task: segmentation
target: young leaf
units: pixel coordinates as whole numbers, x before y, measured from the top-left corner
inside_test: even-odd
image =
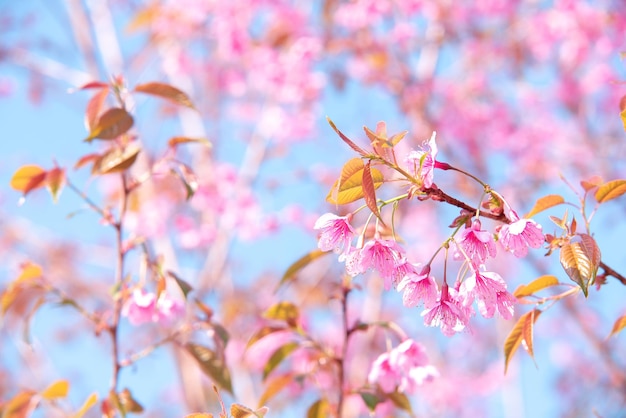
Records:
[[[526,214],[523,218],[529,218],[545,210],[565,202],[564,198],[562,196],[558,195],[551,194],[538,199],[533,207],[530,212]]]
[[[532,358],[533,356],[533,343],[532,339],[533,333],[533,326],[542,311],[535,309],[526,313],[519,318],[506,340],[504,345],[505,365],[505,374],[506,374],[510,360],[523,340]]]
[[[263,407],[255,411],[245,406],[236,403],[231,405],[230,412],[233,418],[263,418],[267,412],[269,408]]]
[[[188,96],[180,90],[168,84],[156,82],[154,82],[137,85],[133,91],[148,94],[163,98],[180,105],[193,109],[195,109],[195,107]]]
[[[398,392],[394,392],[387,394],[387,395],[392,402],[393,402],[395,406],[412,414],[412,408],[409,400],[405,394]]]
[[[129,389],[125,388],[123,391],[118,394],[118,399],[121,406],[125,413],[133,413],[137,414],[143,412],[144,410],[143,406],[136,401],[133,397]]]
[[[299,310],[297,306],[289,302],[283,301],[275,304],[270,307],[263,313],[263,317],[269,319],[286,321],[287,323],[291,325],[296,323],[299,317]]]
[[[35,392],[30,390],[24,390],[19,393],[2,405],[3,408],[0,410],[2,418],[24,418],[29,417],[31,412],[36,406],[37,401]]]
[[[26,165],[19,168],[13,175],[10,181],[10,186],[14,189],[21,192],[25,195],[36,188],[43,187],[47,172],[42,168],[36,165]]]
[[[85,116],[85,126],[88,131],[92,132],[94,128],[97,124],[98,119],[101,113],[105,103],[106,98],[109,92],[109,88],[103,88],[91,98],[87,105]]]
[[[260,329],[255,333],[251,337],[246,345],[246,349],[251,347],[252,345],[266,336],[275,332],[285,331],[289,328],[281,327],[277,327],[265,326]]]
[[[371,161],[368,161],[365,165],[363,170],[362,183],[362,188],[364,195],[364,199],[368,207],[376,217],[382,221],[376,198],[375,189],[370,167]]]
[[[185,416],[184,418],[213,418],[213,415],[209,413],[193,413]]]
[[[545,275],[541,276],[530,283],[526,285],[522,285],[515,290],[514,295],[515,297],[520,298],[531,295],[538,291],[542,290],[548,287],[555,286],[559,284],[558,280],[555,276],[551,275]]]
[[[599,176],[592,176],[592,177],[586,180],[582,180],[580,183],[584,190],[587,192],[593,189],[594,188],[599,187],[603,182],[602,178]]]
[[[618,333],[623,329],[626,327],[626,315],[622,315],[616,320],[614,324],[611,332],[609,336],[609,338]]]
[[[40,393],[43,399],[50,400],[55,399],[62,398],[66,397],[69,391],[69,382],[66,380],[58,380],[47,387],[44,391]]]
[[[622,121],[624,129],[625,131],[626,129],[626,109],[620,112],[620,117]]]
[[[296,277],[296,274],[301,270],[308,265],[313,261],[321,257],[326,254],[329,254],[329,252],[324,252],[318,249],[316,249],[306,254],[293,263],[287,270],[284,274],[276,288],[277,291],[283,284],[293,281]]]
[[[204,138],[194,138],[181,136],[177,136],[171,138],[168,142],[168,146],[173,148],[180,144],[191,143],[196,143],[204,145],[210,148],[212,145],[210,141]]]
[[[560,261],[566,273],[570,279],[579,285],[586,298],[588,295],[588,285],[595,279],[601,258],[600,250],[595,241],[590,235],[584,234],[580,234],[581,241],[564,244],[561,248],[560,255]]]
[[[376,410],[377,405],[385,401],[386,400],[382,398],[375,393],[368,392],[364,391],[359,391],[359,395],[360,395],[363,401],[370,411],[370,412],[374,412],[375,408]]]
[[[93,153],[82,156],[75,164],[74,167],[75,170],[81,168],[86,165],[90,163],[94,163],[99,159],[101,158],[101,155],[96,153]]]
[[[199,364],[203,372],[224,390],[233,393],[230,373],[226,366],[225,362],[215,352],[208,348],[201,345],[189,342],[184,346],[187,350],[195,359]]]
[[[91,130],[89,135],[85,140],[86,142],[90,142],[94,139],[102,139],[109,140],[114,139],[128,131],[134,125],[134,119],[125,109],[119,108],[110,108],[100,116]]]
[[[329,117],[327,117],[327,120],[330,125],[335,132],[339,135],[341,139],[355,151],[362,156],[365,157],[369,154],[368,153],[353,142],[338,129]]]
[[[595,197],[598,203],[603,203],[621,196],[626,192],[626,180],[621,179],[617,180],[610,181],[601,185],[595,193]]]
[[[267,362],[263,370],[263,375],[262,377],[264,381],[272,371],[291,353],[300,347],[300,343],[296,342],[289,342],[277,349],[271,356]]]
[[[45,182],[47,188],[51,195],[53,199],[54,203],[57,203],[60,192],[62,188],[65,183],[65,170],[58,167],[55,167],[47,172]]]
[[[167,271],[167,275],[175,280],[175,281],[181,290],[185,299],[186,299],[188,295],[193,289],[193,288],[190,284],[179,277],[174,273],[171,271]]]
[[[346,204],[351,203],[363,197],[364,197],[363,182],[363,174],[365,167],[363,161],[359,158],[353,158],[346,163],[342,169],[341,176],[334,184],[326,198],[327,201],[332,204]],[[370,168],[370,174],[375,190],[382,185],[384,180],[382,173],[374,168]]]
[[[92,169],[92,173],[101,175],[125,171],[134,164],[141,149],[136,143],[132,143],[122,149],[116,147],[110,149],[102,155],[99,159],[95,161]]]
[[[263,405],[283,389],[290,384],[294,382],[294,376],[291,372],[277,376],[270,380],[265,383],[265,390],[261,396],[258,403],[259,407]]]
[[[72,418],[82,418],[85,414],[92,406],[96,404],[98,397],[96,393],[92,393],[85,401],[79,410],[76,414],[74,414]]]
[[[98,81],[93,81],[85,84],[77,88],[80,90],[95,89],[108,88],[109,85],[106,83]]]
[[[326,399],[319,399],[308,408],[306,418],[326,418],[330,416],[330,405]]]

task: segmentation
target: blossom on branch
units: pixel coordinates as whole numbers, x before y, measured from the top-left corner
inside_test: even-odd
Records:
[[[433,186],[434,170],[436,163],[436,157],[438,150],[436,143],[436,132],[433,132],[431,137],[428,143],[422,145],[421,150],[415,150],[410,152],[407,158],[407,162],[415,178],[421,181],[423,188],[429,188]]]
[[[413,307],[418,306],[422,302],[426,308],[432,308],[437,302],[438,291],[436,282],[433,277],[429,275],[430,269],[428,265],[420,272],[415,271],[405,275],[398,285],[397,290],[403,292],[403,305],[407,307]]]
[[[518,219],[513,222],[500,226],[498,230],[498,239],[506,250],[511,252],[517,257],[523,257],[527,255],[528,251],[528,247],[535,248],[540,248],[543,244],[545,240],[541,226],[531,219]]]
[[[318,218],[314,225],[314,229],[321,231],[318,243],[318,247],[323,251],[333,251],[340,253],[347,254],[351,246],[351,242],[355,234],[354,228],[350,225],[351,215],[344,216],[340,216],[330,213],[325,213]]]
[[[467,324],[471,313],[471,309],[462,305],[455,291],[444,284],[442,288],[441,294],[439,299],[432,308],[426,310],[421,314],[424,318],[425,325],[430,326],[436,326],[440,327],[444,335],[451,336],[455,333],[463,330]]]
[[[458,244],[468,258],[468,260],[475,268],[485,263],[487,257],[496,257],[496,246],[492,235],[489,231],[481,230],[481,223],[479,219],[475,219],[472,223],[471,227],[463,230],[457,239]]]

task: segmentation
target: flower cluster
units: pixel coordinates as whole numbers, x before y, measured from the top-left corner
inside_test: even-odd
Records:
[[[435,367],[429,364],[424,348],[418,343],[409,338],[393,349],[380,355],[373,363],[368,376],[368,382],[371,384],[377,384],[384,393],[391,393],[395,391],[401,392],[414,393],[418,386],[438,376],[438,372]]]
[[[184,305],[164,291],[157,297],[156,294],[137,288],[130,295],[124,304],[121,312],[123,316],[127,317],[130,323],[135,326],[150,322],[162,324],[169,324],[184,313]]]
[[[503,215],[504,224],[495,229],[495,233],[483,228],[478,211],[473,219],[465,210],[458,225],[466,225],[458,228],[441,248],[452,248],[453,258],[463,263],[461,270],[468,274],[456,280],[453,286],[448,284],[445,274],[440,287],[430,272],[430,262],[424,266],[407,259],[406,252],[395,239],[382,238],[377,227],[373,237],[366,241],[364,233],[358,236],[357,245],[352,245],[357,233],[351,224],[354,212],[342,217],[328,212],[318,219],[314,227],[320,231],[318,246],[323,251],[334,251],[339,254],[339,260],[345,263],[346,272],[352,277],[375,269],[382,278],[386,291],[394,287],[402,294],[403,305],[407,307],[424,306],[423,316],[425,325],[440,327],[443,333],[448,336],[465,329],[475,312],[474,305],[482,316],[490,319],[496,312],[505,319],[512,319],[516,298],[508,292],[506,282],[499,274],[487,269],[487,261],[496,257],[499,242],[503,249],[519,257],[525,256],[529,248],[540,248],[544,241],[541,226],[530,219],[521,219],[510,207],[504,198],[481,182],[486,192],[491,195],[494,211]],[[437,189],[434,183],[434,168],[453,169],[449,164],[436,161],[438,150],[434,132],[429,141],[418,150],[411,151],[405,160],[407,173],[412,176],[410,190],[424,194]]]

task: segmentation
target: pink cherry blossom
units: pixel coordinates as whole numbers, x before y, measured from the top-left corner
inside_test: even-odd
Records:
[[[422,303],[423,303],[426,308],[432,308],[437,302],[437,285],[433,277],[429,275],[430,268],[427,267],[419,273],[415,272],[411,272],[405,275],[398,285],[397,290],[403,292],[403,305],[407,307],[414,307]]]
[[[463,330],[469,321],[470,311],[467,307],[462,306],[459,300],[454,298],[458,296],[455,291],[444,284],[442,288],[440,299],[435,304],[432,308],[426,310],[421,314],[424,318],[425,325],[430,326],[439,326],[445,336],[451,336],[455,333]]]
[[[396,286],[400,283],[405,276],[409,274],[418,274],[416,269],[420,264],[414,264],[410,262],[404,257],[397,265],[393,276],[392,281],[385,281],[385,290],[389,290],[391,287],[391,285]]]
[[[488,318],[492,317],[498,301],[498,294],[506,293],[506,284],[503,278],[498,274],[494,272],[486,272],[474,271],[471,275],[464,280],[460,287],[460,293],[464,300],[464,304],[467,306],[472,304],[474,300],[477,300],[479,310],[483,316]]]
[[[161,324],[166,325],[170,324],[179,318],[184,314],[184,304],[181,300],[174,298],[167,292],[162,292],[157,300],[155,310],[157,316],[153,320]]]
[[[438,375],[437,371],[434,366],[430,365],[424,347],[413,340],[407,339],[399,345],[388,352],[381,354],[374,362],[368,376],[368,381],[372,384],[378,384],[381,390],[388,393],[395,391],[413,393],[416,391],[417,387],[430,380]]]
[[[135,289],[132,293],[130,297],[123,306],[121,313],[123,316],[127,317],[130,323],[136,326],[145,323],[153,321],[156,303],[156,297],[154,293],[144,291],[143,289]]]
[[[510,293],[507,290],[497,292],[495,304],[489,305],[485,304],[481,301],[477,301],[478,309],[485,318],[491,318],[496,310],[503,319],[509,320],[513,317],[514,311],[514,306],[517,302],[517,299]]]
[[[370,269],[374,269],[378,271],[385,282],[385,287],[389,288],[393,280],[396,269],[403,259],[404,251],[395,240],[391,240],[378,238],[374,238],[366,243],[361,250],[361,258],[360,263],[362,272]]]
[[[498,235],[498,239],[506,250],[511,252],[517,257],[524,257],[528,252],[528,247],[535,248],[540,248],[545,241],[541,225],[530,219],[518,219],[510,224],[503,225],[499,228]]]
[[[420,180],[424,188],[429,188],[433,186],[434,170],[436,163],[436,157],[438,150],[436,143],[436,132],[433,132],[431,137],[427,144],[422,145],[421,150],[415,150],[410,152],[407,158],[408,165],[414,176]]]
[[[495,257],[496,253],[496,246],[492,235],[489,231],[481,230],[481,223],[479,219],[475,219],[472,223],[471,227],[463,230],[457,239],[458,244],[468,258],[472,265],[477,266],[483,265],[488,257]]]
[[[354,228],[350,225],[351,215],[345,216],[340,216],[330,213],[325,213],[315,222],[314,229],[321,231],[318,243],[318,247],[323,251],[328,251],[332,250],[338,253],[347,253],[351,246],[351,242],[355,234]]]

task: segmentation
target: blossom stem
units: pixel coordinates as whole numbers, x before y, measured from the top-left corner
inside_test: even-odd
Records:
[[[471,178],[480,184],[486,191],[489,190],[489,186],[484,182],[474,175],[463,170],[450,165],[446,163],[436,163],[434,167],[439,168],[445,170],[451,170],[456,171],[467,176]]]

